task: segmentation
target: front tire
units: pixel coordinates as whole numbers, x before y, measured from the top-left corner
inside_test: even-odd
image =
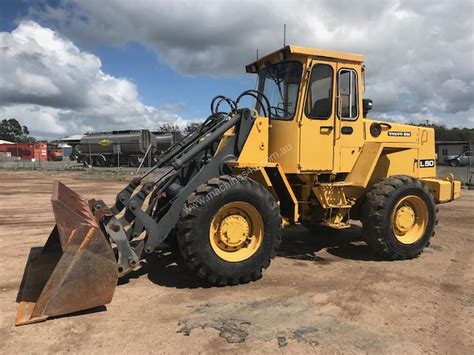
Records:
[[[449,162],[449,163],[451,167],[455,167],[459,166],[459,161],[455,159],[454,159]]]
[[[384,258],[394,260],[409,259],[417,257],[429,243],[431,237],[434,233],[434,228],[437,222],[435,201],[429,189],[420,180],[407,176],[394,176],[385,179],[374,185],[372,190],[366,195],[365,212],[362,220],[363,224],[363,233],[367,243],[375,252]]]
[[[275,257],[280,241],[281,218],[278,205],[270,192],[261,185],[250,179],[240,179],[230,176],[222,176],[211,180],[200,186],[189,196],[179,219],[177,236],[180,252],[186,265],[199,277],[213,284],[220,285],[233,285],[258,280],[262,275],[262,270],[269,266],[271,259]]]

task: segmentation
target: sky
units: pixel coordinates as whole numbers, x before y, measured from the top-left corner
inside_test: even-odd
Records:
[[[234,98],[242,91],[255,87],[255,76],[245,73],[244,66],[255,59],[257,48],[260,55],[283,46],[283,24],[287,25],[287,44],[364,54],[367,73],[367,89],[364,97],[374,99],[374,108],[369,117],[393,121],[418,123],[427,121],[453,127],[474,127],[474,0],[419,0],[249,1],[245,0],[235,1],[90,0],[0,0],[0,118],[16,117],[34,136],[50,138],[93,131],[139,128],[156,129],[161,123],[170,122],[183,126],[188,122],[202,120],[208,116],[210,100],[219,93]]]

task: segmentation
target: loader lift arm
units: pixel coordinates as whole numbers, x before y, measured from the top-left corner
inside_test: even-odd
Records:
[[[157,164],[142,176],[131,181],[126,188],[119,193],[113,207],[109,210],[102,201],[95,201],[92,207],[94,214],[98,216],[105,231],[116,244],[118,253],[118,266],[119,276],[123,276],[137,267],[139,261],[144,255],[153,252],[168,236],[175,226],[187,197],[200,185],[210,179],[221,175],[227,171],[226,162],[236,160],[252,127],[256,113],[247,109],[233,111],[227,115],[218,114],[217,120],[212,116],[199,128],[170,149]],[[234,133],[220,151],[215,155],[210,157],[204,153],[217,143],[229,129],[234,129]],[[150,182],[144,183],[139,191],[134,193],[148,175],[158,170],[158,176]],[[145,230],[147,236],[132,248],[129,242],[140,235]],[[145,201],[149,197],[148,206],[144,208]],[[198,164],[206,164],[197,168],[192,166]],[[123,211],[121,219],[116,216]]]

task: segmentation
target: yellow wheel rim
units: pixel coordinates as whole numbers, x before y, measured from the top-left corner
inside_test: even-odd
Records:
[[[249,203],[238,201],[227,204],[221,207],[216,213],[212,219],[209,232],[210,238],[210,243],[213,250],[220,258],[228,262],[241,262],[251,257],[260,247],[263,239],[264,227],[263,220],[257,209]]]
[[[425,233],[429,220],[428,209],[424,201],[419,197],[412,194],[401,199],[396,205],[392,214],[392,231],[399,242],[403,244],[412,244],[420,240]]]

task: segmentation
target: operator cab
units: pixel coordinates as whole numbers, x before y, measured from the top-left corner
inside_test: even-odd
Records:
[[[288,46],[269,54],[246,67],[247,73],[258,73],[258,91],[262,92],[268,99],[271,110],[271,118],[278,119],[289,119],[293,118],[298,102],[298,95],[300,91],[300,85],[303,79],[304,66],[310,69],[321,59],[337,62],[349,62],[359,63],[362,74],[361,80],[364,81],[364,68],[361,64],[363,59],[361,55],[336,52],[292,46]],[[309,86],[306,98],[302,100],[307,114],[314,118],[327,118],[330,114],[333,96],[333,72],[330,67],[314,66],[310,78]],[[354,118],[358,116],[358,74],[349,68],[341,68],[338,73],[337,99],[341,100],[339,113],[342,118]],[[372,101],[367,99],[364,103],[364,113],[372,108]],[[265,115],[265,110],[258,101],[256,108],[261,115]],[[364,82],[361,87],[366,87]]]
[[[280,146],[290,144],[293,148],[291,153],[279,157],[277,162],[287,171],[298,173],[309,171],[349,172],[363,143],[363,118],[366,111],[371,108],[372,101],[362,101],[363,81],[363,55],[351,54],[292,46],[288,46],[263,57],[246,67],[246,72],[258,74],[258,91],[263,93],[255,106],[260,116],[270,117],[271,121],[269,137],[270,141],[269,145],[270,153],[278,151]]]

